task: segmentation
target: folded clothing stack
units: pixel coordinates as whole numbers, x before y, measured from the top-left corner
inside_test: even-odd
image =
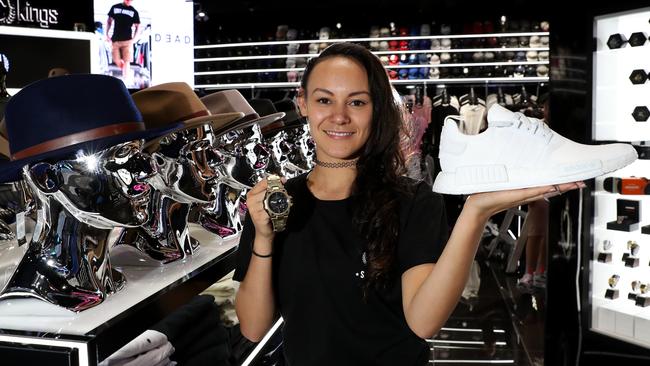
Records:
[[[220,322],[219,309],[211,295],[200,295],[195,297],[188,303],[184,305],[100,363],[100,366],[154,366],[183,365],[230,365],[229,333]]]

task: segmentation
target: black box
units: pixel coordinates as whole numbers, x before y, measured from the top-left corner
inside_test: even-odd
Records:
[[[646,225],[646,226],[641,227],[641,230],[642,234],[646,234],[650,235],[650,225]]]
[[[628,292],[628,299],[632,300],[636,302],[637,296],[639,296],[635,293],[630,292],[629,294]]]
[[[607,289],[606,292],[605,297],[609,299],[615,299],[619,297],[619,290],[617,289]]]
[[[630,232],[638,229],[640,220],[640,202],[635,200],[617,199],[617,215],[618,220],[607,223],[607,229]]]
[[[625,261],[625,266],[628,267],[634,268],[639,266],[639,258],[635,258],[630,256],[631,257],[626,258]]]
[[[602,252],[598,254],[597,261],[600,262],[604,263],[608,263],[612,261],[612,253],[606,253]]]
[[[650,297],[644,297],[639,295],[636,297],[635,304],[636,306],[645,307],[650,306]]]

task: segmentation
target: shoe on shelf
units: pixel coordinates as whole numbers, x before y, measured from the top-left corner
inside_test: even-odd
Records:
[[[446,118],[442,130],[439,156],[441,169],[434,182],[433,191],[445,194],[469,194],[558,184],[586,180],[617,170],[637,160],[636,150],[629,144],[620,143],[597,145],[586,145],[573,142],[550,129],[542,120],[527,117],[521,113],[512,112],[496,103],[488,111],[488,128],[478,135],[464,135],[458,127],[460,116],[450,116]]]
[[[529,288],[533,286],[534,279],[533,274],[527,273],[517,281],[517,286],[522,287]]]
[[[547,278],[547,277],[546,273],[543,273],[539,274],[535,273],[533,277],[533,286],[535,287],[542,288],[546,288]]]

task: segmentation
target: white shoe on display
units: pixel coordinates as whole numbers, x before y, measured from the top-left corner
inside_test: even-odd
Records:
[[[467,194],[559,184],[590,179],[619,169],[637,160],[637,153],[631,145],[620,143],[600,145],[585,145],[574,142],[554,132],[543,121],[510,111],[495,103],[488,112],[488,129],[477,135],[466,135],[460,132],[457,122],[460,116],[449,116],[445,120],[441,135],[440,158],[441,171],[434,182],[433,191],[445,194]]]

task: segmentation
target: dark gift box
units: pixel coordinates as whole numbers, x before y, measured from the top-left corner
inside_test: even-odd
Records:
[[[640,202],[633,200],[617,199],[617,220],[607,223],[607,229],[630,232],[638,229],[640,220]]]
[[[646,234],[650,235],[650,225],[646,225],[646,226],[641,227],[641,230],[642,234]]]

